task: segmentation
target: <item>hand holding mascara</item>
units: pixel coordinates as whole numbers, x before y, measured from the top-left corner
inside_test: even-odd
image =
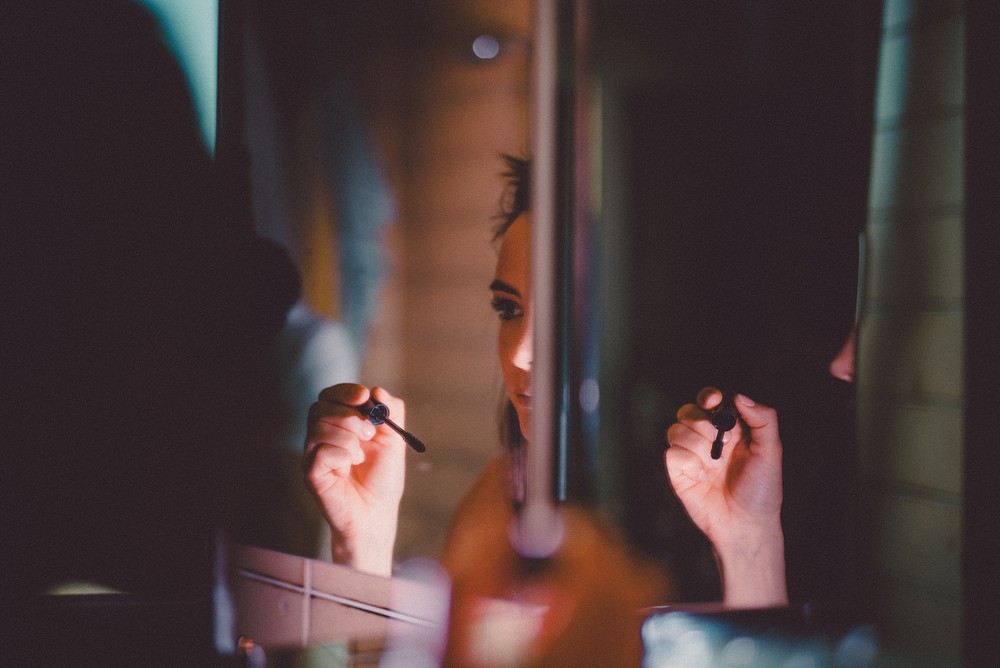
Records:
[[[401,418],[405,413],[404,403],[383,388],[371,388],[353,383],[343,383],[323,389],[308,411],[303,467],[310,490],[316,498],[331,530],[331,557],[335,563],[345,564],[367,572],[387,576],[392,575],[393,549],[405,479],[407,446],[387,430],[376,426],[384,423],[390,409]],[[402,439],[416,450],[412,437]]]
[[[721,566],[725,605],[735,607],[786,606],[787,598],[784,576],[784,551],[780,512],[782,504],[782,451],[776,410],[740,394],[727,394],[714,387],[705,387],[694,402],[683,405],[677,412],[677,421],[667,431],[668,447],[664,454],[666,472],[675,493],[695,525],[701,529],[712,543]],[[727,442],[731,451],[722,456]],[[731,432],[734,438],[726,439],[726,432]]]
[[[389,418],[389,409],[385,404],[374,400],[372,397],[364,404],[357,407],[357,410],[375,426],[385,424],[401,436],[412,449],[419,453],[425,452],[426,448],[424,444],[415,436],[411,433],[403,429]]]

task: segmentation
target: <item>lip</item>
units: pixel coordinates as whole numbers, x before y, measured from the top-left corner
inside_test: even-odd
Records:
[[[519,406],[526,408],[531,408],[531,396],[532,395],[520,392],[514,396],[514,402]]]

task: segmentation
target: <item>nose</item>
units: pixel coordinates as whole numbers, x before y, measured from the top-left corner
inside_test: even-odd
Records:
[[[511,358],[514,365],[519,368],[526,370],[530,370],[532,365],[533,357],[533,327],[531,318],[527,316],[520,318],[520,326],[517,332],[516,338],[513,342],[512,354]]]
[[[853,383],[855,375],[856,339],[856,327],[852,329],[838,354],[830,361],[829,370],[834,377],[849,383]]]

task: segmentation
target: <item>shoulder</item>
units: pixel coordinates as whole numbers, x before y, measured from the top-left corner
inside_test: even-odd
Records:
[[[475,552],[470,542],[476,542],[487,536],[506,536],[506,528],[513,517],[513,511],[508,488],[508,462],[505,456],[501,455],[496,457],[486,465],[460,503],[450,525],[442,556],[442,564],[453,576],[462,569],[467,555]]]

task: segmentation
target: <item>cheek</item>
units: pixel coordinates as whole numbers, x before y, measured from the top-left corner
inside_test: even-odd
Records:
[[[501,365],[505,369],[512,364],[517,340],[515,328],[508,323],[502,323],[500,327],[497,342],[498,355]]]

